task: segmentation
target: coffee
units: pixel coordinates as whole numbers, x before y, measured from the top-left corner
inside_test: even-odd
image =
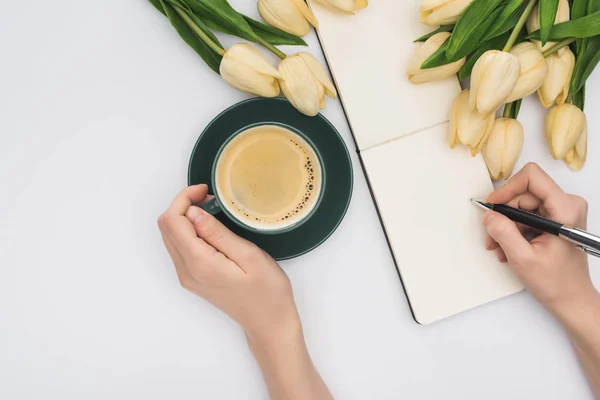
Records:
[[[223,207],[244,224],[259,230],[270,230],[281,229],[295,224],[304,219],[314,208],[320,196],[322,180],[322,174],[320,162],[314,150],[302,137],[285,128],[273,125],[264,125],[249,129],[237,135],[227,144],[218,159],[215,174],[216,189]]]

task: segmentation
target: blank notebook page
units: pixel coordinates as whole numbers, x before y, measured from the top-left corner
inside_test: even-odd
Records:
[[[521,290],[522,286],[506,265],[499,263],[492,254],[484,250],[484,233],[481,223],[482,212],[468,201],[473,197],[485,197],[493,188],[481,155],[472,158],[466,149],[449,149],[447,142],[448,119],[453,100],[461,89],[456,78],[416,86],[409,82],[405,72],[416,45],[411,41],[432,29],[418,23],[420,0],[382,0],[370,2],[368,8],[353,15],[343,14],[310,0],[311,7],[319,21],[318,35],[350,123],[391,248],[415,318],[420,323],[430,323]]]

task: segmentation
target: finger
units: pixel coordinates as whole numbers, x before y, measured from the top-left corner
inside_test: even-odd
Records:
[[[206,195],[204,199],[200,202],[195,204],[199,205],[203,205],[206,204],[211,201],[215,197],[212,195]]]
[[[515,223],[511,221],[506,217],[496,212],[490,211],[484,217],[484,225],[487,232],[500,246],[509,261],[513,264],[522,264],[533,257],[533,250],[531,246],[522,235]]]
[[[535,196],[528,192],[526,192],[517,196],[507,203],[511,207],[529,211],[533,211],[538,210],[541,205],[541,200]]]
[[[508,261],[507,257],[502,248],[499,248],[495,250],[496,256],[499,262],[503,263],[507,263]]]
[[[486,250],[491,251],[496,250],[499,246],[499,245],[490,235],[486,235],[485,242],[485,246]]]
[[[193,224],[197,236],[236,263],[243,269],[248,264],[248,260],[253,253],[257,253],[257,247],[246,240],[238,236],[232,232],[213,216],[195,205],[188,208],[186,215]]]
[[[200,185],[190,186],[184,189],[176,196],[171,205],[167,211],[173,213],[183,216],[189,207],[194,204],[198,204],[202,202],[206,197],[208,192],[208,186],[204,184]]]
[[[169,239],[170,243],[176,248],[184,261],[187,259],[206,259],[213,256],[216,250],[201,239],[197,235],[193,225],[186,216],[167,211],[160,216],[158,220],[158,224],[162,234]]]
[[[566,196],[562,190],[537,164],[529,163],[509,180],[506,184],[494,192],[488,197],[488,201],[493,204],[505,204],[519,195],[529,192],[534,196],[541,200],[547,210],[550,211],[558,210],[563,202],[565,202]]]
[[[196,287],[197,282],[192,276],[186,266],[181,255],[177,249],[166,234],[162,234],[163,241],[170,255],[172,260],[180,283],[182,287],[194,293],[198,294],[198,291]]]

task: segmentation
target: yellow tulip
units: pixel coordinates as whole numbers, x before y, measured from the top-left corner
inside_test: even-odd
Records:
[[[547,108],[553,105],[556,100],[556,104],[563,104],[568,96],[570,85],[575,64],[575,57],[573,53],[568,47],[564,47],[557,52],[550,55],[545,59],[548,66],[548,73],[542,85],[538,91],[538,95],[543,106]]]
[[[576,146],[582,135],[587,135],[587,120],[585,114],[577,107],[571,104],[565,103],[551,109],[547,115],[545,126],[545,134],[550,151],[554,159],[564,159],[569,153]]]
[[[571,169],[575,171],[580,171],[583,167],[586,161],[587,155],[587,128],[582,134],[576,144],[574,148],[570,150],[565,159],[566,162]]]
[[[258,9],[259,13],[264,20],[271,25],[284,31],[297,36],[305,36],[310,30],[310,25],[318,27],[317,19],[304,1],[305,0],[258,0]]]
[[[520,61],[516,56],[510,53],[494,50],[490,50],[483,54],[474,65],[471,78],[471,84],[470,107],[477,110],[480,114],[487,115],[493,113],[503,104],[504,104],[512,93],[518,82],[520,71]]]
[[[224,81],[236,89],[252,94],[264,97],[276,97],[280,92],[279,84],[277,80],[281,75],[257,49],[245,43],[239,43],[232,46],[224,55],[220,65],[220,73]]]
[[[570,19],[570,6],[568,0],[559,0],[559,5],[556,16],[554,24],[557,24],[571,20]],[[532,11],[526,23],[526,27],[529,34],[540,29],[539,14],[539,3]],[[547,42],[545,46],[541,48],[543,52],[551,47],[556,43],[552,42]],[[541,46],[541,41],[534,41],[540,48]]]
[[[424,0],[420,8],[420,19],[421,23],[431,26],[444,25],[452,24],[456,23],[461,15],[473,0]]]
[[[538,46],[530,42],[524,42],[513,47],[510,53],[517,57],[520,63],[520,74],[516,85],[506,102],[509,103],[525,97],[537,91],[542,85],[547,75],[548,69],[545,58]]]
[[[333,99],[337,98],[337,93],[335,88],[322,67],[316,59],[310,53],[300,52],[286,58],[279,64],[279,71],[281,75],[280,82],[281,88],[284,94],[293,106],[305,115],[312,116],[316,115],[320,109],[325,108],[325,95]]]
[[[524,139],[524,131],[522,126],[517,120],[508,118],[498,118],[494,125],[492,131],[482,152],[491,177],[495,180],[508,179],[511,175],[522,150]]]
[[[453,106],[450,121],[450,127],[449,144],[452,149],[458,142],[469,147],[473,156],[479,152],[486,142],[494,126],[495,114],[483,115],[479,114],[476,110],[472,110],[469,106],[470,91],[465,89],[456,99]]]
[[[462,67],[466,61],[466,57],[450,64],[440,66],[435,68],[421,69],[421,65],[443,45],[445,41],[449,38],[451,34],[447,32],[441,32],[431,37],[417,49],[411,61],[407,72],[409,79],[412,83],[418,84],[438,80],[445,79],[457,73]]]
[[[368,0],[314,0],[327,6],[332,7],[340,11],[349,13],[353,13],[357,10],[366,8],[368,5]]]

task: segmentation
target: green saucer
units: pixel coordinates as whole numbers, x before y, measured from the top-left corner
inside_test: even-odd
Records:
[[[353,172],[349,153],[340,135],[327,119],[320,114],[314,117],[304,116],[294,109],[286,99],[280,98],[271,99],[253,98],[234,105],[217,116],[205,129],[197,141],[191,156],[188,173],[188,185],[211,183],[211,171],[216,155],[223,144],[232,134],[248,126],[259,123],[275,123],[287,125],[301,132],[309,138],[320,152],[323,159],[326,185],[323,191],[320,204],[310,219],[294,230],[276,235],[269,235],[252,232],[239,226],[222,213],[217,215],[218,219],[234,232],[259,246],[277,260],[290,259],[304,254],[316,248],[332,235],[343,219],[350,203],[353,185]]]

